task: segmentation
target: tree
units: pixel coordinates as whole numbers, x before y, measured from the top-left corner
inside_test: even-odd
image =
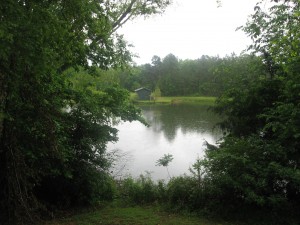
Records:
[[[195,163],[191,165],[193,166],[189,168],[189,170],[192,174],[197,180],[197,185],[199,189],[200,189],[203,184],[202,185],[202,180],[204,176],[205,172],[203,164],[203,160],[198,157]]]
[[[262,6],[265,1],[263,1],[255,6],[255,12],[245,26],[241,27],[253,40],[253,45],[249,46],[249,49],[261,54],[264,58],[264,62],[271,77],[275,75],[291,72],[291,67],[295,67],[299,59],[298,52],[299,52],[298,39],[299,34],[298,29],[299,22],[298,18],[299,10],[299,2],[292,0],[283,1],[271,0],[272,4],[267,7]],[[276,74],[277,69],[279,73]]]
[[[178,76],[179,65],[178,60],[176,56],[172,54],[168,54],[163,60],[161,67],[162,69],[161,68],[162,75],[160,81],[160,86],[162,93],[163,96],[173,96],[177,95],[176,88],[177,87],[178,87]]]
[[[118,74],[119,79],[120,81],[120,85],[124,88],[130,91],[133,91],[141,87],[140,80],[141,80],[140,75],[141,72],[139,71],[142,70],[138,67],[129,67],[128,69],[120,71]]]
[[[129,20],[133,19],[141,15],[149,16],[149,15],[161,13],[165,10],[165,8],[172,2],[169,0],[150,1],[146,0],[129,0],[131,1],[123,0],[105,0],[104,4],[106,9],[108,10],[108,14],[112,20],[113,21],[112,26],[112,31],[116,31],[119,28]]]
[[[169,163],[173,160],[173,156],[170,154],[163,154],[165,155],[161,158],[157,160],[156,165],[158,166],[162,166],[166,167],[168,174],[169,178],[171,178],[168,168]]]
[[[154,103],[160,96],[161,98],[161,92],[159,87],[157,86],[154,91],[154,92],[151,93],[151,97],[153,101],[154,99]]]
[[[158,75],[155,70],[154,67],[149,64],[146,64],[141,66],[140,78],[140,82],[141,84],[142,85],[149,88],[150,90],[154,90],[155,87],[158,81]]]
[[[89,85],[78,90],[63,72],[70,67],[77,68],[81,66],[85,68],[92,74],[92,67],[109,68],[123,66],[131,60],[131,55],[127,48],[127,43],[116,33],[117,29],[129,19],[142,15],[150,15],[162,12],[170,1],[157,1],[100,1],[75,0],[71,2],[61,1],[21,1],[5,0],[0,2],[0,32],[1,36],[0,47],[0,180],[1,187],[0,194],[0,224],[10,224],[27,222],[31,223],[41,208],[41,199],[47,191],[49,181],[58,181],[57,186],[64,190],[62,184],[68,184],[71,189],[73,183],[82,184],[76,187],[85,187],[83,183],[88,183],[87,187],[96,187],[99,183],[93,182],[92,174],[106,167],[103,152],[107,141],[115,138],[116,131],[111,127],[109,121],[111,116],[119,116],[125,120],[138,119],[138,112],[126,103],[128,94],[117,87],[106,87],[97,90]],[[78,171],[78,164],[83,165],[82,170]],[[81,172],[82,177],[78,176],[77,172]],[[82,194],[87,190],[80,189]],[[65,201],[65,205],[73,203]]]
[[[255,82],[251,82],[247,88],[241,86],[224,93],[219,99],[217,109],[226,118],[224,126],[229,130],[229,134],[220,145],[217,150],[207,150],[206,167],[207,174],[219,196],[219,200],[224,199],[228,202],[232,202],[234,210],[238,206],[242,209],[247,210],[248,215],[251,211],[263,211],[267,213],[273,212],[278,214],[276,223],[285,224],[293,223],[293,220],[297,220],[297,213],[299,209],[300,192],[299,167],[300,132],[299,127],[300,110],[299,97],[294,93],[299,93],[299,73],[298,69],[299,55],[299,44],[298,34],[300,5],[298,1],[272,1],[270,8],[263,7],[259,4],[255,7],[255,11],[251,18],[243,29],[253,39],[254,43],[251,47],[257,54],[261,54],[262,62],[268,77],[263,73]],[[283,219],[288,214],[289,218]]]

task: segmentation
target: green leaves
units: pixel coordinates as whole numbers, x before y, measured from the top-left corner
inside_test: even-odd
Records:
[[[165,155],[161,158],[157,160],[156,165],[157,166],[162,166],[166,167],[170,180],[171,178],[168,168],[169,163],[173,160],[173,156],[172,155],[168,153],[169,154],[163,154]]]
[[[130,62],[131,56],[126,41],[115,33],[117,27],[127,20],[114,20],[125,15],[132,18],[142,16],[144,12],[148,15],[158,13],[170,3],[166,1],[131,1],[133,7],[128,7],[128,1],[91,1],[87,0],[59,1],[25,1],[3,0],[0,4],[0,136],[0,182],[2,188],[0,192],[0,223],[12,222],[20,224],[33,222],[33,212],[41,212],[37,203],[41,200],[50,204],[75,205],[76,195],[81,202],[89,203],[97,201],[97,196],[104,197],[99,192],[99,188],[105,189],[105,174],[109,164],[105,158],[105,147],[107,142],[116,140],[116,129],[112,127],[112,117],[120,117],[124,120],[140,119],[139,111],[129,104],[128,93],[117,86],[116,81],[105,76],[93,77],[91,70],[82,70],[92,65],[102,68],[121,67]],[[72,71],[67,75],[61,73],[72,67],[79,69],[79,75]],[[58,195],[49,196],[48,190]]]
[[[243,30],[252,38],[255,43],[252,48],[254,51],[262,53],[268,52],[273,61],[274,65],[280,64],[282,70],[285,71],[289,70],[292,65],[297,61],[299,57],[297,53],[299,50],[298,38],[299,34],[299,3],[291,3],[291,1],[276,1],[276,3],[263,5],[267,1],[262,1],[257,7],[261,5],[260,9],[255,11],[251,18],[247,23]]]
[[[142,86],[147,87],[152,90],[155,90],[158,86],[163,96],[190,96],[194,95],[219,96],[225,91],[231,88],[240,87],[248,88],[250,82],[255,82],[256,79],[267,75],[261,58],[254,55],[242,55],[238,56],[234,54],[222,58],[216,57],[202,56],[201,58],[193,60],[188,59],[184,60],[177,59],[173,54],[169,54],[161,61],[159,57],[154,56],[152,60],[152,64],[146,64],[139,67],[140,71],[131,79],[132,86],[136,81]]]
[[[299,120],[300,116],[299,91],[299,53],[299,39],[295,39],[298,35],[299,20],[295,17],[299,10],[299,4],[293,1],[274,1],[269,8],[257,6],[250,20],[243,29],[254,41],[252,48],[255,52],[261,53],[262,62],[269,75],[259,76],[247,85],[243,87],[235,86],[224,93],[217,101],[216,110],[226,116],[223,126],[229,131],[229,135],[221,142],[218,151],[206,151],[206,158],[204,163],[208,178],[212,180],[212,185],[221,192],[221,198],[229,198],[245,207],[250,209],[253,205],[263,210],[271,210],[282,214],[282,206],[288,207],[290,212],[295,212],[299,210],[298,202],[300,198],[299,193],[300,181],[294,178],[299,175],[299,136]]]
[[[164,154],[164,156],[162,158],[158,159],[156,165],[158,166],[162,166],[167,167],[172,160],[173,160],[173,156],[172,155],[168,153],[169,154]]]

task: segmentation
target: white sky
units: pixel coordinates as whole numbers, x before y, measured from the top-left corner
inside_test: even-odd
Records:
[[[142,18],[132,21],[124,25],[119,31],[120,34],[124,34],[125,39],[136,47],[130,49],[140,57],[135,59],[138,64],[151,63],[151,59],[155,54],[163,58],[171,52],[180,59],[195,59],[199,58],[203,55],[216,56],[222,56],[229,55],[233,52],[239,54],[252,42],[243,31],[236,31],[236,28],[246,23],[248,17],[253,11],[255,5],[258,0],[221,0],[223,6],[218,8],[216,0],[173,0],[173,5],[169,7],[163,15],[157,15],[146,19]]]

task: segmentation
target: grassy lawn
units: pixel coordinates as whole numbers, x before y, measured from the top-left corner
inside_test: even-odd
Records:
[[[104,208],[85,213],[82,213],[65,219],[48,222],[43,225],[221,225],[230,224],[224,223],[214,223],[197,217],[171,214],[164,212],[158,210],[157,208],[148,206],[149,207],[142,207],[138,206],[134,207],[121,207],[109,205]]]
[[[199,104],[203,105],[207,105],[211,106],[215,104],[216,97],[208,97],[204,96],[192,97],[181,96],[178,96],[174,97],[158,97],[155,101],[138,101],[138,103],[149,104],[180,104],[185,103],[183,104],[190,103]]]

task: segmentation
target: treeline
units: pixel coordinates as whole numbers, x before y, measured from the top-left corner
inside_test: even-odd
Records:
[[[199,59],[193,60],[188,59],[184,60],[179,59],[171,53],[162,59],[157,56],[153,56],[151,64],[147,64],[136,67],[130,70],[119,73],[119,80],[121,85],[128,90],[133,91],[140,87],[145,87],[153,91],[159,89],[162,96],[219,96],[226,90],[231,87],[240,85],[241,84],[245,86],[250,82],[256,79],[266,73],[260,56],[248,55],[246,54],[238,56],[234,54],[222,58],[218,57],[203,56]]]

